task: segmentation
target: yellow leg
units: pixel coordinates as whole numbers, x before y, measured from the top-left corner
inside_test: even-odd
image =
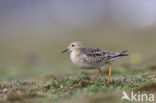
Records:
[[[111,72],[112,63],[110,62],[108,62],[109,66],[109,82],[112,83]]]
[[[91,81],[93,82],[100,74],[102,71],[99,67],[98,72],[97,74],[96,72],[96,74]]]

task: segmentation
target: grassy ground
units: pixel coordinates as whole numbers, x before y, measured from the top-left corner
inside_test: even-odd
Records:
[[[109,32],[101,32],[93,34],[84,35],[78,32],[78,36],[74,33],[70,33],[75,35],[71,35],[67,37],[58,37],[38,38],[38,36],[34,39],[30,38],[17,38],[15,35],[13,39],[6,39],[1,38],[0,43],[1,50],[0,51],[0,103],[53,103],[51,102],[60,103],[104,103],[102,102],[111,103],[120,103],[121,99],[123,90],[130,94],[131,91],[145,93],[145,92],[155,94],[156,97],[156,60],[155,58],[156,56],[154,51],[156,51],[155,44],[155,33],[156,33],[155,29],[146,31],[142,30],[138,32],[132,31],[127,33],[118,31],[119,32],[112,30]],[[96,74],[97,70],[93,71],[81,70],[75,67],[74,66],[69,59],[69,54],[60,54],[60,50],[61,51],[66,48],[71,40],[81,40],[85,46],[101,48],[105,50],[112,51],[118,51],[126,49],[129,50],[129,56],[113,62],[112,73],[113,83],[111,84],[108,83],[108,72],[106,68],[102,68],[103,72],[97,80],[93,83],[90,82],[91,78]]]
[[[99,78],[92,83],[90,81],[95,72],[83,72],[75,74],[71,74],[49,75],[40,76],[36,77],[37,78],[32,77],[21,79],[12,79],[4,80],[4,79],[0,81],[0,103],[7,103],[11,102],[18,103],[20,102],[25,103],[49,103],[53,102],[60,103],[74,103],[72,102],[79,103],[104,103],[102,102],[111,103],[119,103],[121,102],[122,92],[123,90],[129,93],[129,92],[133,91],[137,93],[139,91],[142,93],[149,93],[156,94],[156,67],[154,66],[149,66],[145,67],[145,68],[132,70],[131,68],[127,69],[127,66],[122,66],[122,69],[113,69],[112,73],[113,77],[113,82],[112,84],[108,83],[108,71],[103,72]],[[125,100],[124,102],[129,102]]]

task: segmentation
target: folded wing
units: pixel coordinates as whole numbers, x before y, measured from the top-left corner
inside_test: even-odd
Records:
[[[109,59],[110,57],[111,59],[111,54],[113,53],[106,51],[105,51],[101,49],[95,48],[83,48],[83,53],[82,51],[83,54],[81,55],[85,57],[82,58],[84,61],[85,62],[88,64],[94,64],[92,65],[98,64],[96,65],[102,64],[108,61]]]

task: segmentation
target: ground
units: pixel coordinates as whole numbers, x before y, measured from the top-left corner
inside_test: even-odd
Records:
[[[53,103],[51,102],[58,103],[74,103],[72,102],[79,103],[105,103],[103,102],[110,103],[119,103],[121,102],[122,92],[125,91],[129,94],[132,90],[133,91],[137,93],[139,91],[142,93],[149,93],[156,94],[156,67],[152,65],[151,67],[151,65],[141,69],[132,70],[134,69],[127,69],[126,70],[127,66],[123,66],[123,69],[113,69],[112,74],[113,82],[112,84],[108,83],[108,71],[104,71],[100,76],[94,83],[90,82],[91,79],[95,73],[95,71],[91,72],[84,72],[72,74],[64,74],[56,75],[52,74],[35,77],[32,77],[20,79],[12,79],[4,80],[4,79],[0,81],[0,103],[7,103],[11,102],[15,103],[19,102],[24,103]],[[127,100],[124,100],[124,103],[131,103]]]

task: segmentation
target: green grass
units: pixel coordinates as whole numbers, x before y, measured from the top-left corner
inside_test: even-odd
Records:
[[[103,76],[99,78],[94,82],[90,82],[92,74],[72,75],[52,75],[44,76],[37,78],[26,79],[20,80],[4,80],[0,82],[0,102],[3,103],[7,103],[11,102],[18,103],[16,102],[29,103],[50,103],[54,102],[63,103],[71,103],[73,102],[78,103],[82,102],[93,103],[103,103],[103,101],[106,101],[114,103],[119,103],[122,95],[122,91],[124,90],[129,92],[133,90],[133,91],[137,91],[146,92],[156,93],[156,73],[148,72],[150,73],[141,74],[137,74],[133,76],[123,76],[119,78],[119,77],[114,74],[113,78],[113,82],[112,84],[108,83],[108,80],[106,76]]]

